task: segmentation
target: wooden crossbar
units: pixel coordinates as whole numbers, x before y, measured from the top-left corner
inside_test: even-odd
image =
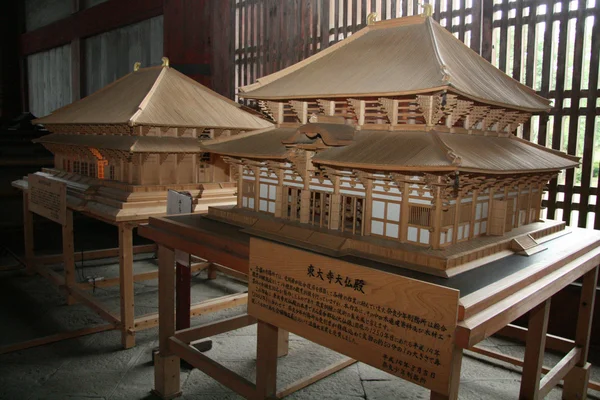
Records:
[[[175,333],[174,337],[185,343],[190,343],[196,340],[203,339],[207,337],[238,329],[255,324],[258,321],[253,317],[247,314],[244,315],[225,319],[215,323],[209,323],[199,326],[180,330]]]
[[[546,375],[540,380],[539,398],[543,399],[566,375],[579,360],[582,353],[582,349],[576,347],[571,350],[562,360],[546,373]]]
[[[119,257],[119,248],[113,248],[109,249],[93,250],[73,253],[75,261],[82,261],[91,260],[114,257]],[[57,254],[53,255],[34,256],[34,263],[38,265],[45,265],[62,263],[63,259],[63,254]],[[133,254],[151,253],[156,251],[156,244],[149,244],[147,245],[143,245],[133,246]]]
[[[31,348],[53,343],[60,341],[84,336],[113,329],[116,327],[111,324],[105,324],[97,326],[84,328],[72,331],[64,332],[39,338],[4,346],[0,347],[0,355]]]
[[[222,384],[226,386],[247,399],[255,398],[256,392],[256,385],[243,377],[223,366],[215,361],[204,355],[196,349],[183,342],[175,337],[169,337],[169,350],[192,365]]]
[[[523,367],[524,361],[518,358],[510,356],[504,354],[489,350],[483,348],[478,346],[473,346],[467,350],[475,353],[483,355],[502,361],[521,367]],[[593,381],[589,381],[588,388],[595,390],[600,390],[600,382]],[[552,370],[549,368],[544,366],[541,373],[547,374]]]
[[[277,393],[276,397],[279,399],[283,398],[314,383],[347,367],[357,362],[358,361],[350,358],[345,358],[318,371],[313,374],[309,377],[303,378],[289,385]]]
[[[110,278],[97,281],[95,283],[85,282],[78,283],[77,286],[81,288],[88,289],[93,289],[94,287],[101,288],[116,286],[120,285],[120,280],[119,276],[114,278]],[[158,270],[135,274],[134,277],[134,282],[138,282],[151,280],[158,279]],[[206,262],[193,264],[192,263],[191,272],[197,272],[205,269],[211,264]]]
[[[193,305],[190,310],[190,316],[196,316],[214,312],[224,309],[231,308],[241,305],[247,304],[248,293],[238,293],[204,301]],[[158,313],[154,313],[135,318],[134,325],[135,331],[139,331],[151,328],[158,325]]]

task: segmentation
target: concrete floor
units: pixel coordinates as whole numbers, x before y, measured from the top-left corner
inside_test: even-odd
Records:
[[[152,399],[153,373],[151,350],[157,346],[157,328],[138,333],[136,347],[128,350],[120,349],[120,333],[111,331],[0,356],[0,399]],[[29,277],[20,272],[0,272],[0,346],[55,333],[103,323],[97,315],[83,305],[66,306],[62,295],[47,281],[39,276]],[[359,362],[288,397],[292,399],[429,399],[429,391]],[[520,376],[516,367],[481,356],[469,355],[464,358],[461,376],[460,399],[518,399]],[[340,359],[341,355],[291,334],[289,355],[279,360],[278,387],[283,387]],[[213,337],[213,349],[206,354],[250,380],[254,380],[256,351],[256,326]],[[181,378],[184,399],[236,399],[241,398],[199,371],[182,369]],[[216,281],[206,281],[203,273],[193,279],[192,302],[246,290],[245,286],[221,275]],[[157,281],[148,281],[136,284],[136,316],[157,311]],[[91,276],[113,277],[119,275],[115,259],[78,264],[79,279]],[[480,345],[513,356],[522,357],[524,349],[522,345],[491,337]],[[97,289],[95,293],[113,311],[118,312],[119,288]],[[244,313],[245,306],[193,319],[194,325]],[[136,256],[135,271],[140,272],[155,269],[157,263],[148,255]],[[545,365],[554,365],[560,358],[548,353]],[[556,387],[547,398],[561,399],[561,389]],[[600,381],[600,368],[594,367],[592,374],[594,380]],[[600,392],[589,391],[590,398],[600,399]]]

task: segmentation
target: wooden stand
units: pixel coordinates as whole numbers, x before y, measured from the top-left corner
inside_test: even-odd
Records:
[[[459,321],[456,329],[448,391],[444,393],[432,392],[431,399],[458,399],[462,358],[465,349],[523,366],[520,399],[541,399],[564,378],[563,399],[586,399],[590,365],[587,360],[593,307],[600,260],[600,233],[576,229],[572,234],[555,239],[551,248],[528,259],[518,258],[496,261],[490,268],[508,268],[509,264],[522,263],[521,267],[487,280],[472,280],[463,288],[460,281],[451,279],[441,281],[434,277],[419,276],[439,284],[464,290],[466,294],[460,296]],[[155,365],[155,393],[163,398],[172,398],[181,394],[179,379],[179,359],[182,358],[239,394],[250,399],[281,398],[356,361],[349,359],[325,369],[306,379],[278,392],[275,385],[276,379],[278,348],[281,341],[280,328],[249,315],[244,315],[188,329],[176,330],[173,310],[175,299],[173,273],[173,250],[178,246],[188,252],[202,245],[196,239],[204,236],[210,228],[217,236],[233,229],[230,240],[216,249],[227,247],[239,256],[243,254],[244,234],[227,224],[216,224],[199,215],[173,221],[169,218],[151,219],[149,224],[141,229],[142,235],[152,238],[159,243],[159,285],[160,319],[159,328],[161,361]],[[257,378],[255,384],[222,366],[189,346],[191,341],[258,323],[257,362]],[[584,281],[580,302],[576,341],[572,341],[547,335],[548,313],[552,296],[581,277]],[[476,344],[499,331],[511,328],[510,322],[529,312],[529,329],[517,330],[525,335],[526,348],[525,361],[478,348]],[[553,369],[543,368],[543,353],[548,344],[555,346],[559,344],[568,353]],[[470,274],[485,274],[485,267]],[[475,282],[476,287],[468,287]]]
[[[66,300],[69,305],[79,302],[84,303],[110,324],[99,327],[87,328],[11,345],[0,348],[0,354],[41,345],[109,329],[117,329],[121,331],[122,346],[126,349],[135,346],[135,332],[158,326],[158,314],[154,313],[135,318],[134,309],[134,282],[157,279],[160,271],[147,272],[139,274],[133,274],[133,254],[155,251],[157,245],[132,246],[133,231],[140,223],[128,222],[116,223],[119,231],[119,249],[96,250],[75,254],[73,242],[73,210],[67,208],[66,223],[62,229],[63,254],[59,255],[36,256],[34,250],[34,238],[33,213],[29,210],[28,191],[23,191],[25,257],[26,271],[30,274],[37,273],[47,278],[66,293]],[[83,258],[87,260],[118,256],[119,260],[119,277],[93,283],[85,282],[76,283],[75,262]],[[190,317],[244,304],[247,302],[247,293],[241,293],[204,301],[189,307],[188,322]],[[120,285],[120,315],[113,314],[99,301],[86,291],[98,287],[106,287]],[[210,267],[210,262],[200,262],[192,265],[188,270],[190,274]],[[62,262],[64,266],[64,275],[60,275],[45,265]],[[241,274],[236,271],[231,271],[232,276],[239,279]],[[231,269],[220,267],[220,271],[227,274]],[[214,278],[218,269],[214,269]],[[187,285],[189,293],[189,280]]]

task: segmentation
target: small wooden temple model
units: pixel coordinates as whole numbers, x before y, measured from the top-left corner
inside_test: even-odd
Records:
[[[42,171],[44,175],[67,182],[69,207],[111,222],[146,220],[150,215],[165,214],[167,189],[188,191],[197,200],[196,211],[206,211],[209,204],[233,204],[236,184],[230,177],[230,167],[218,156],[205,153],[199,145],[200,140],[236,135],[241,132],[272,127],[271,123],[259,116],[244,111],[239,104],[221,96],[170,67],[165,57],[162,66],[141,69],[137,62],[133,72],[89,96],[35,121],[43,125],[52,133],[37,140],[55,155],[55,168]],[[26,188],[26,181],[16,181],[14,186]]]
[[[544,186],[563,169],[577,167],[580,159],[519,139],[515,134],[520,125],[529,120],[532,113],[549,109],[549,101],[492,66],[428,16],[416,16],[372,23],[350,37],[301,62],[240,89],[242,97],[257,100],[262,110],[276,122],[276,128],[205,142],[206,150],[223,156],[236,170],[239,190],[235,209],[209,209],[212,217],[242,225],[257,234],[331,255],[355,255],[446,277],[477,266],[504,253],[537,245],[535,240],[565,228],[563,223],[539,220]]]

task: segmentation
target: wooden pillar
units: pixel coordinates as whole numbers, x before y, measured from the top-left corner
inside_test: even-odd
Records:
[[[257,399],[261,399],[274,398],[276,394],[277,368],[277,362],[279,335],[277,327],[259,320],[257,331],[257,362],[256,381]]]
[[[486,236],[488,231],[489,232],[491,221],[492,209],[494,198],[494,193],[495,191],[493,187],[490,187],[489,191],[488,210],[487,220],[486,229]]]
[[[119,224],[119,242],[120,300],[122,340],[122,346],[126,349],[135,346],[134,317],[134,292],[133,269],[132,227],[127,224]],[[173,276],[173,271],[170,272]]]
[[[277,169],[276,175],[277,173],[278,181],[276,190],[275,211],[274,216],[278,218],[283,218],[286,213],[286,209],[285,205],[288,199],[284,199],[285,194],[283,181],[284,179],[284,171],[281,169]]]
[[[459,194],[456,200],[455,207],[455,214],[453,232],[452,238],[452,242],[453,244],[457,243],[458,233],[458,228],[460,219],[460,215],[462,196],[463,195]]]
[[[401,205],[400,228],[400,242],[404,243],[407,242],[408,231],[409,211],[409,206],[410,186],[408,182],[403,182],[402,199]]]
[[[462,362],[463,353],[462,349],[458,347],[454,347],[453,352],[451,363],[450,378],[450,383],[449,387],[448,394],[444,394],[438,393],[432,391],[430,395],[430,400],[458,400],[459,389],[460,381],[460,377]]]
[[[432,231],[432,235],[430,235],[430,244],[434,250],[440,248],[441,223],[442,213],[442,209],[441,188],[437,186],[434,189],[435,193],[434,194],[435,201]]]
[[[254,185],[254,211],[259,211],[260,193],[260,168],[255,166],[252,169],[255,178]]]
[[[180,359],[169,351],[169,338],[175,334],[175,295],[174,291],[175,279],[173,271],[174,265],[174,251],[159,244],[158,249],[159,275],[158,281],[159,289],[159,352],[155,358],[155,364],[154,368],[155,378],[155,384],[154,393],[164,399],[170,399],[176,397],[180,394]]]
[[[522,378],[519,399],[524,400],[538,400],[539,396],[540,380],[544,357],[545,344],[550,306],[550,299],[548,299],[532,309],[529,313],[529,318]]]
[[[279,328],[278,333],[278,341],[277,356],[279,357],[286,356],[289,352],[289,332],[285,330]]]
[[[529,190],[527,202],[526,216],[526,220],[525,224],[529,224],[533,222],[534,222],[534,218],[532,217],[531,212],[533,201],[533,186],[531,183],[529,186]]]
[[[301,193],[301,197],[300,202],[301,200],[300,211],[300,223],[309,223],[310,217],[310,211],[311,197],[310,186],[309,182],[310,178],[308,175],[305,178],[304,188]]]
[[[34,236],[33,213],[29,209],[29,194],[28,190],[23,190],[23,214],[24,236],[25,256],[26,268],[26,272],[31,275],[35,273],[34,256]]]
[[[513,226],[515,228],[519,227],[520,225],[520,215],[521,199],[521,195],[522,185],[520,184],[518,185],[517,186],[517,192],[515,209],[513,210],[515,215]]]
[[[237,185],[237,207],[241,208],[243,203],[242,199],[243,197],[243,181],[244,183],[243,176],[243,166],[244,165],[240,164],[239,165],[235,165],[235,168],[237,168],[237,174],[238,178]]]
[[[362,234],[368,236],[371,232],[371,227],[372,207],[373,201],[372,190],[373,182],[371,179],[367,179],[365,183],[364,182],[365,188],[365,203],[363,207],[363,225],[362,223],[363,230]]]
[[[541,219],[541,209],[543,194],[543,190],[544,186],[545,185],[541,184],[538,187],[538,194],[536,197],[535,214],[535,218],[533,222],[537,221]]]
[[[580,298],[579,311],[575,339],[575,345],[582,349],[580,359],[568,374],[564,378],[563,399],[586,399],[587,395],[587,387],[589,379],[590,365],[587,360],[589,350],[592,321],[594,310],[596,287],[598,280],[598,273],[599,267],[596,267],[584,275]]]
[[[468,238],[471,239],[474,237],[474,227],[476,214],[477,200],[479,195],[479,191],[478,190],[474,190],[473,192],[472,201],[471,214],[471,218],[469,224],[469,233]]]
[[[62,237],[63,257],[65,284],[68,288],[75,286],[75,264],[74,249],[73,226],[73,211],[66,209],[66,218],[65,225],[62,226]],[[71,295],[67,295],[67,304],[71,305],[77,302]]]
[[[333,193],[330,200],[330,229],[335,230],[339,230],[341,221],[341,205],[340,182],[340,176],[330,176],[334,189]]]

